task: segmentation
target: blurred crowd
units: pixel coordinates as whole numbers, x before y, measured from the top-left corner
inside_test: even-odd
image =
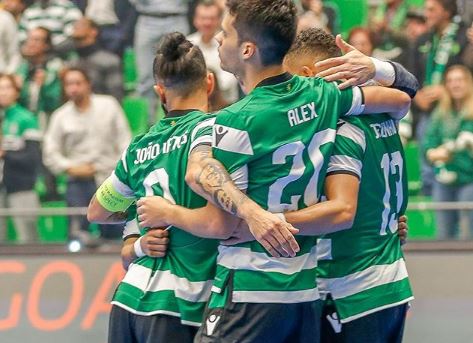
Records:
[[[220,29],[225,0],[2,0],[0,4],[0,75],[1,165],[0,207],[33,209],[41,207],[41,202],[62,200],[69,207],[86,207],[97,187],[112,170],[133,135],[129,127],[130,116],[123,111],[122,104],[127,97],[139,97],[146,102],[148,126],[153,125],[161,108],[153,89],[152,61],[158,41],[164,33],[178,31],[188,34],[188,39],[201,48],[209,68],[216,76],[218,86],[210,99],[211,109],[217,110],[237,100],[242,94],[235,77],[220,68],[217,43],[213,38]],[[473,5],[470,0],[430,0],[420,1],[396,0],[367,0],[370,10],[366,26],[342,30],[341,1],[296,0],[300,10],[299,30],[319,26],[334,34],[343,33],[349,43],[367,55],[402,63],[416,75],[422,85],[409,117],[400,124],[400,131],[407,145],[412,144],[418,148],[422,182],[421,193],[437,201],[473,201],[473,36]],[[473,237],[473,211],[437,211],[438,237],[448,239],[461,235]],[[12,216],[17,242],[33,242],[37,240],[36,216]],[[70,217],[69,237],[90,245],[98,244],[97,237],[90,234],[85,217]],[[136,61],[137,80],[133,87],[125,87],[124,72],[125,56],[131,53]],[[121,237],[121,230],[100,226],[100,239]],[[5,218],[0,217],[0,242],[5,240],[7,227]],[[46,186],[40,198],[37,190],[38,178]],[[65,192],[58,192],[58,179],[65,179]]]

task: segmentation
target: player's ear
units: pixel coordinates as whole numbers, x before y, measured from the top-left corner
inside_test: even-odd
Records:
[[[241,50],[242,58],[245,60],[249,59],[255,55],[256,54],[256,50],[257,48],[255,44],[251,42],[246,41],[241,44]]]
[[[301,72],[302,76],[309,77],[314,77],[316,72],[309,67],[304,65],[303,67],[302,65]]]
[[[206,79],[207,87],[207,95],[210,96],[213,92],[215,88],[215,76],[212,72],[208,72],[207,75]]]
[[[166,104],[166,102],[165,89],[163,85],[158,83],[153,87],[155,92],[159,97],[162,104]]]

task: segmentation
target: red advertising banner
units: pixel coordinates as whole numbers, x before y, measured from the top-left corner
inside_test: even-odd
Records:
[[[108,315],[111,307],[110,300],[117,285],[124,275],[123,269],[117,255],[70,255],[60,256],[22,256],[10,258],[0,256],[0,342],[78,342],[83,342],[86,337],[89,343],[99,343],[106,342],[106,335],[108,324]]]

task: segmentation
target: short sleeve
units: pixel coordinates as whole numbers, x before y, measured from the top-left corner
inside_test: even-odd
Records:
[[[254,155],[249,129],[240,118],[235,119],[238,115],[230,113],[223,113],[217,116],[213,130],[212,142],[213,156],[222,163],[229,173],[234,177],[247,177],[246,165],[253,159]]]
[[[333,153],[331,157],[327,171],[328,175],[333,174],[340,174],[340,173],[353,175],[361,179],[361,173],[363,165],[363,161],[366,148],[366,141],[364,131],[360,128],[352,124],[345,121],[340,121],[335,142]]]
[[[190,143],[189,154],[196,147],[200,145],[206,145],[211,146],[212,144],[213,124],[214,126],[216,120],[215,116],[211,116],[211,117],[202,121],[195,126],[191,133],[190,139]]]

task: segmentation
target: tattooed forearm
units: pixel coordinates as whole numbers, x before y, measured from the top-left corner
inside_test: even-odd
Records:
[[[192,188],[199,194],[231,214],[238,215],[239,206],[248,198],[234,184],[230,176],[224,167],[219,161],[212,158],[210,147],[205,146],[195,148],[188,162],[197,166],[193,179],[193,183],[198,189]]]
[[[213,202],[229,213],[236,215],[238,211],[239,204],[244,200],[245,196],[242,194],[239,196],[240,191],[235,187],[228,173],[220,163],[213,159],[208,159],[207,164],[201,172],[197,181],[201,188],[212,197]],[[232,198],[232,194],[236,195],[236,199]]]

